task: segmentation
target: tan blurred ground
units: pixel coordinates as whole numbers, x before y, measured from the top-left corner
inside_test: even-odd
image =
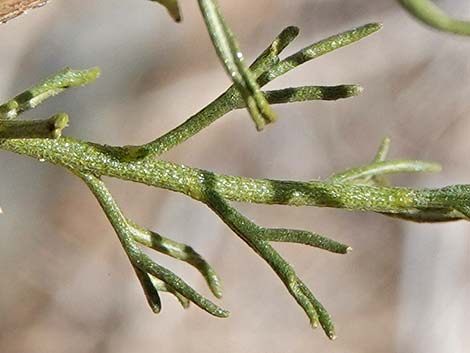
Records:
[[[245,353],[318,352],[385,352],[462,353],[470,351],[468,316],[470,312],[470,241],[468,224],[414,225],[376,215],[324,209],[251,206],[241,205],[242,209],[261,224],[311,229],[352,245],[355,252],[343,257],[293,245],[278,246],[334,316],[339,338],[331,344],[319,330],[312,332],[303,313],[270,269],[205,208],[180,195],[111,180],[110,187],[130,217],[174,239],[189,243],[207,257],[223,278],[225,294],[221,304],[233,312],[229,320],[215,319],[194,307],[184,312],[173,298],[163,294],[163,313],[155,317],[148,309],[137,280],[109,224],[84,185],[61,169],[0,151],[0,202],[5,214],[0,219],[0,353],[214,352]],[[367,22],[382,21],[385,29],[373,37],[312,62],[271,84],[270,88],[307,84],[361,83],[366,89],[362,96],[347,101],[276,106],[280,120],[259,135],[244,111],[232,114],[165,156],[170,160],[227,173],[260,177],[303,179],[325,177],[335,171],[368,161],[384,135],[392,137],[392,156],[441,161],[445,169],[440,175],[396,177],[397,184],[432,186],[470,182],[470,40],[428,30],[410,18],[394,1],[339,0],[259,1],[220,1],[249,59],[255,57],[285,25],[300,25],[302,32],[294,50],[326,36]],[[175,126],[219,94],[229,83],[212,50],[195,2],[183,2],[184,22],[176,26],[161,8],[146,1],[58,1],[0,27],[0,95],[2,101],[65,66],[81,68],[97,65],[104,71],[100,80],[88,88],[76,89],[54,99],[28,115],[42,118],[63,110],[71,114],[72,123],[67,135],[108,144],[136,144],[145,142]],[[196,271],[162,257],[156,258],[173,269],[204,293],[209,294]],[[470,4],[465,0],[439,2],[457,15],[470,17]]]

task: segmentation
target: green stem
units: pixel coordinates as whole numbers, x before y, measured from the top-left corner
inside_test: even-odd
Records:
[[[116,232],[127,255],[134,268],[145,291],[147,297],[154,311],[158,312],[159,308],[159,304],[154,291],[150,288],[151,280],[149,276],[153,276],[164,282],[180,294],[193,302],[204,310],[217,317],[227,317],[229,313],[200,295],[180,278],[165,268],[157,264],[139,249],[133,238],[133,234],[127,220],[103,182],[95,176],[89,174],[77,173],[88,186],[96,198]]]
[[[166,284],[166,283],[158,279],[153,276],[149,276],[154,288],[158,291],[163,292],[167,292],[175,296],[182,306],[183,308],[187,309],[190,305],[190,301],[185,297]]]
[[[390,148],[391,143],[391,139],[389,137],[385,137],[382,141],[377,152],[373,159],[374,162],[384,162],[387,158]]]
[[[100,74],[100,69],[95,67],[87,70],[72,70],[67,68],[58,72],[49,78],[23,92],[4,104],[0,105],[0,119],[13,119],[22,113],[37,106],[47,99],[60,93],[70,87],[76,87],[85,85],[95,80]]]
[[[308,61],[357,41],[379,30],[382,26],[376,23],[372,23],[335,35],[311,45],[281,61],[278,56],[295,38],[298,34],[298,27],[288,27],[282,31],[260,56],[251,64],[251,69],[257,76],[261,75],[258,79],[258,83],[261,87],[298,66]],[[140,146],[127,146],[128,159],[152,158],[158,156],[190,138],[220,118],[233,110],[247,107],[240,93],[234,85],[198,113],[194,115],[177,127],[160,137],[150,142]],[[332,100],[349,97],[359,94],[362,90],[360,86],[350,85],[343,85],[334,87],[305,87],[293,88],[276,91],[266,92],[266,98],[269,104],[293,102],[319,99]]]
[[[308,317],[312,326],[317,327],[319,321],[330,340],[335,338],[335,330],[329,315],[323,307],[296,274],[295,271],[269,243],[269,238],[277,238],[277,236],[272,234],[275,230],[260,227],[242,215],[232,207],[219,195],[214,190],[213,186],[208,184],[208,188],[205,193],[205,203],[220,217],[223,222],[258,254],[264,259],[280,278],[292,296],[302,308]]]
[[[348,246],[309,231],[279,228],[265,228],[255,224],[232,207],[229,201],[305,206],[342,208],[347,210],[370,211],[417,222],[438,222],[470,218],[470,185],[457,185],[436,189],[420,189],[381,186],[387,181],[382,176],[392,173],[434,171],[441,168],[435,164],[419,161],[385,161],[390,141],[385,139],[371,164],[347,170],[322,181],[297,181],[258,179],[219,174],[154,158],[191,137],[224,115],[235,109],[248,108],[258,130],[276,119],[269,105],[314,100],[333,100],[355,96],[363,90],[355,84],[329,87],[310,86],[289,88],[263,92],[259,88],[306,62],[359,40],[379,30],[382,25],[373,23],[333,36],[307,47],[281,60],[279,54],[299,35],[298,27],[287,27],[250,66],[246,66],[236,39],[219,11],[215,0],[198,0],[205,21],[216,51],[233,83],[227,91],[201,111],[168,133],[142,146],[111,147],[59,136],[69,120],[64,113],[45,121],[10,121],[25,111],[35,107],[46,99],[69,87],[87,84],[99,75],[98,69],[79,71],[65,69],[0,106],[0,148],[62,166],[81,178],[93,193],[117,234],[146,295],[149,305],[156,314],[162,309],[159,291],[167,291],[175,295],[185,308],[191,301],[204,310],[218,317],[227,317],[229,313],[199,294],[180,278],[155,262],[140,249],[141,245],[186,262],[195,267],[203,275],[212,291],[217,297],[221,296],[220,280],[208,263],[188,245],[175,242],[136,224],[126,218],[101,179],[106,176],[140,183],[182,193],[209,206],[229,227],[269,264],[310,319],[312,327],[320,323],[330,339],[335,338],[335,329],[328,313],[297,275],[291,265],[271,246],[270,242],[286,242],[303,244],[342,254],[351,250]],[[402,4],[418,17],[435,27],[462,34],[470,33],[470,23],[452,19],[425,0],[401,0]],[[164,5],[176,20],[181,19],[177,0],[152,0]]]
[[[273,122],[276,118],[266,99],[260,90],[255,74],[248,68],[244,61],[243,56],[236,39],[219,10],[215,0],[199,0],[199,5],[213,44],[220,59],[227,73],[230,77],[243,98],[257,129],[262,130],[266,124]]]
[[[140,283],[143,289],[148,303],[152,311],[156,314],[160,313],[161,309],[161,300],[158,292],[158,288],[155,285],[150,275],[139,268],[133,264],[133,268]]]
[[[461,35],[470,36],[470,21],[466,21],[453,18],[443,11],[429,0],[398,0],[403,7],[408,10],[408,12],[424,23],[432,27],[443,31]]]
[[[245,103],[238,92],[232,86],[224,93],[206,107],[197,113],[180,125],[153,141],[140,146],[126,146],[128,159],[139,159],[156,157],[182,143],[201,131],[226,114],[236,109],[241,109],[246,107]],[[266,98],[270,104],[280,104],[319,100],[331,101],[353,97],[359,95],[363,90],[361,86],[357,85],[340,85],[336,86],[309,86],[288,88],[280,90],[273,90],[264,92]]]
[[[151,159],[158,156],[171,149],[192,137],[217,120],[234,109],[235,105],[242,100],[235,88],[232,87],[196,114],[189,118],[185,122],[156,139],[150,142],[140,146],[126,146],[126,153],[129,159]]]
[[[387,158],[390,148],[391,140],[389,137],[385,137],[382,141],[377,152],[373,159],[373,162],[377,163],[378,162],[384,162]],[[387,186],[391,185],[390,184],[388,180],[385,176],[381,175],[376,175],[372,176],[369,176],[363,179],[367,182],[368,182],[370,181],[376,185]],[[440,165],[439,168],[440,170]]]
[[[261,87],[278,77],[283,75],[295,68],[309,61],[317,58],[338,49],[358,41],[376,32],[382,28],[382,25],[378,23],[370,23],[332,36],[311,45],[299,51],[283,60],[277,65],[274,66],[259,77],[258,82]]]
[[[27,121],[9,120],[4,120],[0,119],[0,139],[19,139],[42,138],[49,138],[56,139],[60,137],[63,129],[68,126],[69,119],[67,114],[61,113],[54,116],[46,120],[31,120]]]
[[[117,234],[143,288],[149,304],[154,312],[162,310],[158,290],[164,290],[174,294],[186,308],[190,301],[217,317],[226,317],[228,313],[198,293],[172,272],[156,263],[140,249],[138,243],[193,265],[205,278],[214,294],[221,296],[220,280],[206,261],[189,246],[172,241],[137,225],[125,217],[100,178],[106,176],[140,183],[182,193],[207,205],[238,235],[270,265],[308,316],[313,327],[319,322],[329,337],[334,339],[335,333],[330,316],[296,274],[293,268],[279,255],[269,242],[287,242],[305,244],[338,253],[346,253],[350,247],[308,231],[292,229],[263,228],[250,221],[230,205],[229,201],[305,206],[329,207],[376,212],[394,217],[421,222],[438,222],[470,218],[470,185],[457,185],[436,189],[420,189],[381,186],[383,175],[400,172],[433,171],[439,168],[436,164],[418,161],[385,161],[390,141],[384,140],[372,164],[338,173],[326,180],[300,181],[257,179],[219,174],[153,158],[189,138],[232,110],[247,107],[259,128],[274,119],[268,103],[287,103],[318,99],[331,100],[357,95],[361,90],[360,86],[346,85],[331,87],[306,86],[263,92],[259,88],[303,63],[358,40],[378,30],[381,26],[377,24],[370,24],[331,37],[305,48],[283,60],[277,55],[298,35],[298,28],[287,27],[255,61],[249,69],[245,65],[236,41],[213,0],[199,0],[211,36],[219,56],[235,84],[207,107],[170,132],[147,144],[140,146],[112,147],[59,136],[67,120],[65,114],[46,122],[12,122],[18,115],[68,87],[85,84],[96,78],[99,72],[95,69],[80,71],[65,70],[0,106],[0,148],[64,167],[83,180],[97,199]],[[44,128],[48,123],[53,139],[31,138],[44,136],[35,129]],[[177,6],[176,0],[157,0],[165,6]]]
[[[336,86],[311,86],[293,87],[276,90],[266,91],[263,92],[269,104],[283,104],[318,100],[327,101],[333,101],[357,96],[363,92],[363,88],[358,85],[338,85]],[[243,108],[240,104],[237,108]]]
[[[436,163],[427,162],[415,160],[393,160],[389,161],[377,162],[359,167],[350,169],[343,172],[337,173],[327,179],[332,182],[343,183],[350,182],[356,180],[362,180],[377,176],[381,176],[400,173],[437,172],[441,171],[441,166]]]
[[[272,67],[280,62],[279,56],[284,49],[299,35],[300,31],[298,27],[293,26],[289,26],[284,29],[281,32],[273,41],[253,63],[250,67],[250,70],[258,77]]]
[[[190,246],[185,244],[179,243],[141,227],[128,219],[127,221],[135,241],[147,247],[174,258],[188,263],[193,266],[202,274],[214,295],[218,298],[222,298],[222,287],[220,279],[207,261]]]
[[[81,173],[108,176],[163,188],[183,193],[197,200],[203,200],[203,193],[209,179],[218,194],[227,200],[265,204],[279,204],[299,206],[307,206],[330,207],[365,211],[384,212],[406,217],[419,211],[441,209],[443,214],[465,205],[470,196],[470,186],[464,185],[459,187],[436,189],[416,189],[400,187],[384,187],[338,183],[333,183],[326,181],[310,181],[304,182],[246,178],[219,174],[159,160],[132,161],[122,160],[115,148],[110,149],[106,146],[78,141],[70,138],[61,138],[57,140],[30,139],[6,140],[0,141],[0,148],[66,167],[74,173]],[[468,219],[463,214],[460,219]]]

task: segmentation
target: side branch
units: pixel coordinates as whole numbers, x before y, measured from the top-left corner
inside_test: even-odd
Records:
[[[125,152],[129,160],[138,159],[151,159],[162,154],[195,135],[223,116],[234,110],[246,108],[246,104],[236,89],[231,87],[214,101],[180,125],[162,136],[151,142],[140,146],[125,146]],[[281,104],[320,100],[331,101],[353,97],[362,93],[363,89],[360,85],[349,84],[351,85],[325,86],[312,86],[294,87],[277,90],[272,90],[263,92],[269,104]]]
[[[293,268],[268,242],[273,239],[279,240],[278,235],[279,231],[286,234],[285,239],[296,240],[303,231],[272,229],[260,227],[242,215],[225,201],[222,197],[212,190],[212,188],[209,184],[209,188],[205,194],[205,198],[204,202],[217,214],[226,225],[259,255],[263,258],[279,277],[284,284],[291,295],[302,308],[308,317],[313,328],[315,328],[320,324],[327,336],[331,339],[336,338],[335,329],[330,316],[322,305],[314,296],[310,290],[297,275]]]
[[[67,114],[63,113],[62,114],[58,114],[46,120],[31,120],[27,121],[15,120],[10,120],[0,119],[0,138],[4,139],[43,138],[50,138],[55,139],[60,137],[62,133],[62,130],[68,126],[69,119]]]
[[[320,56],[355,42],[381,29],[381,24],[372,23],[335,35],[311,45],[301,50],[281,61],[279,54],[298,36],[299,28],[290,26],[284,29],[253,63],[250,67],[250,72],[257,77],[257,84],[262,87],[280,76],[301,65]],[[220,118],[233,110],[247,107],[247,100],[239,90],[235,83],[228,90],[199,112],[174,129],[154,140],[141,146],[127,146],[127,154],[129,159],[139,159],[152,158],[158,156],[190,138]],[[320,87],[316,86],[291,88],[275,91],[265,92],[264,96],[269,104],[284,103],[319,99],[332,100],[351,97],[362,93],[362,87],[355,85],[342,85],[333,87]]]
[[[235,36],[227,24],[219,9],[216,0],[199,0],[199,6],[218,56],[224,68],[242,97],[258,131],[262,130],[266,124],[275,121],[276,117],[261,91],[256,79],[254,72],[245,64],[243,56]]]
[[[56,73],[51,77],[28,89],[2,105],[0,105],[0,119],[13,119],[24,112],[37,106],[47,99],[56,95],[71,87],[79,87],[93,82],[100,75],[100,71],[97,67],[84,70],[73,70],[66,68]]]
[[[157,290],[151,277],[153,277],[165,283],[165,287],[168,291],[177,293],[181,296],[193,302],[202,309],[217,317],[227,317],[229,312],[219,307],[198,293],[180,278],[170,271],[154,262],[151,258],[140,250],[135,240],[136,226],[128,223],[130,222],[123,216],[122,212],[103,182],[98,178],[90,174],[78,174],[87,185],[97,199],[100,205],[114,229],[133,267],[144,290],[150,305],[156,313],[160,311],[161,305]]]

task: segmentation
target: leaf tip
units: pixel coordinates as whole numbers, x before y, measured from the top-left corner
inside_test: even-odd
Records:
[[[220,318],[226,318],[230,316],[230,311],[220,308],[218,308],[218,309],[214,311],[213,315]]]
[[[165,7],[170,15],[173,19],[174,21],[178,23],[182,21],[182,18],[178,3],[176,0],[152,0],[150,1],[159,3]]]
[[[84,70],[84,72],[89,80],[89,82],[93,81],[101,76],[101,71],[99,67],[95,66],[86,70]]]
[[[159,314],[161,311],[161,306],[160,306],[155,303],[151,303],[153,302],[148,301],[148,303],[151,309],[154,314]]]
[[[291,26],[286,27],[283,31],[283,33],[287,34],[290,38],[294,38],[298,36],[300,32],[300,28],[296,26],[291,25]]]
[[[52,138],[56,139],[60,137],[61,137],[62,131],[64,128],[68,127],[69,123],[69,118],[68,114],[64,113],[60,113],[52,117],[53,124],[52,129]]]
[[[363,87],[359,85],[355,85],[352,87],[354,87],[352,91],[353,95],[357,95],[355,96],[362,94],[364,90],[364,87]]]
[[[222,290],[223,289],[219,286],[215,287],[217,286],[211,286],[211,288],[210,288],[212,292],[216,298],[221,299],[223,295]]]
[[[370,32],[371,33],[377,32],[383,28],[383,25],[384,24],[376,22],[378,23],[371,23],[367,25]]]

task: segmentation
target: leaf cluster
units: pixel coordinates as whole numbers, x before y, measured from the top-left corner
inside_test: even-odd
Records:
[[[266,84],[307,62],[359,40],[379,30],[382,25],[374,23],[364,25],[319,41],[283,58],[281,54],[299,34],[299,28],[287,26],[250,65],[246,64],[235,36],[213,0],[199,0],[200,9],[216,52],[233,84],[216,99],[176,128],[150,142],[136,146],[108,146],[62,136],[62,130],[68,125],[68,117],[64,112],[43,120],[19,120],[20,115],[68,88],[88,84],[99,76],[99,69],[79,70],[65,69],[0,105],[0,148],[64,167],[83,181],[96,198],[116,233],[142,287],[151,309],[157,314],[161,309],[160,292],[170,292],[186,309],[191,302],[216,317],[227,317],[229,312],[203,296],[170,270],[160,265],[144,252],[146,248],[188,263],[200,272],[215,297],[222,297],[221,280],[206,260],[190,246],[173,240],[135,223],[124,214],[103,181],[104,176],[122,179],[179,192],[205,204],[243,241],[272,268],[293,298],[304,311],[313,327],[320,325],[328,337],[333,339],[336,335],[330,315],[305,283],[299,278],[294,269],[272,246],[273,241],[303,244],[338,254],[347,254],[352,248],[316,233],[304,230],[263,227],[254,223],[242,214],[232,205],[232,201],[300,206],[330,207],[374,212],[416,222],[437,222],[470,219],[470,185],[458,185],[435,189],[417,189],[392,186],[386,177],[390,174],[408,172],[433,172],[441,170],[436,163],[413,160],[387,160],[391,140],[385,138],[373,159],[364,165],[338,172],[324,180],[290,181],[246,178],[221,174],[168,162],[160,158],[162,154],[190,138],[233,110],[246,108],[258,131],[277,119],[270,105],[306,101],[342,99],[357,96],[363,89],[357,85],[289,87],[270,91],[261,90]],[[181,19],[177,1],[155,0],[166,7],[175,20]]]

